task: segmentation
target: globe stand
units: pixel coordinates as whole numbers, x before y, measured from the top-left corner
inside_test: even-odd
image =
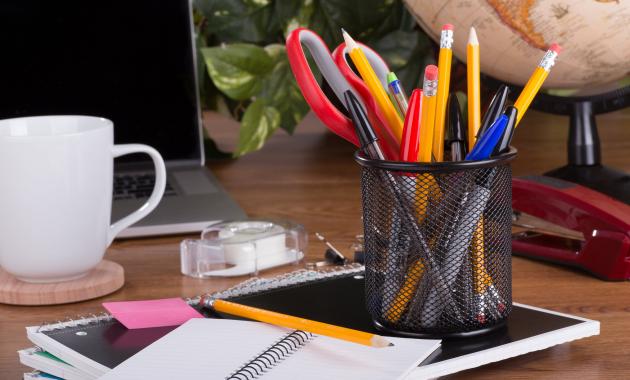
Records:
[[[545,175],[577,183],[608,195],[627,204],[630,204],[630,174],[602,165],[600,142],[595,118],[595,114],[609,112],[623,108],[630,105],[630,87],[625,87],[605,94],[586,97],[561,97],[540,93],[533,105],[536,109],[557,114],[569,115],[570,119],[569,134],[567,144],[568,162],[566,166],[549,171]]]

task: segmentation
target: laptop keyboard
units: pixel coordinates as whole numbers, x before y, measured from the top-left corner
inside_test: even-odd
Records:
[[[137,199],[146,198],[150,196],[154,186],[155,180],[154,174],[136,173],[138,174],[126,174],[114,175],[114,185],[113,200]],[[173,196],[177,194],[167,180],[164,196]]]

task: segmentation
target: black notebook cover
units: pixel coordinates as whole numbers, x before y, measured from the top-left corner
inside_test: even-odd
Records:
[[[365,331],[377,332],[364,306],[364,280],[362,276],[348,276],[268,291],[263,293],[232,298],[238,302],[248,305]],[[174,329],[177,326],[128,330],[116,320],[86,327],[69,328],[44,332],[48,336],[65,346],[109,368],[114,367]],[[422,363],[421,367],[522,340],[567,327],[583,323],[585,320],[515,305],[506,325],[499,330],[482,336],[461,339],[443,340],[441,347]],[[223,315],[212,315],[205,313],[209,317],[230,318]],[[77,335],[76,331],[85,331],[88,335]]]

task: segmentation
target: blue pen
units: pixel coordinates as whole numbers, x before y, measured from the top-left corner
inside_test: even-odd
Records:
[[[501,115],[477,141],[473,148],[466,156],[465,160],[471,161],[488,159],[492,154],[496,146],[501,139],[508,124],[508,117],[505,115]]]

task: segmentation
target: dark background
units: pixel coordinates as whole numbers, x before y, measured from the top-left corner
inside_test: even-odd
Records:
[[[172,0],[160,1],[142,0],[72,1],[2,0],[0,6],[0,118],[58,114],[75,114],[99,116],[111,119],[115,125],[115,143],[145,143],[154,147],[167,159],[189,159],[199,157],[198,123],[195,102],[194,66],[192,60],[188,0]]]

